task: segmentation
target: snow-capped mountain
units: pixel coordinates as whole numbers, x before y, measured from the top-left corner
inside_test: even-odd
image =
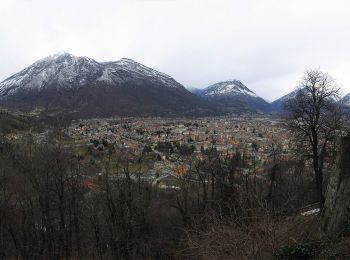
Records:
[[[166,87],[172,87],[181,88],[182,86],[168,75],[149,68],[130,59],[125,58],[115,62],[110,62],[100,63],[88,57],[78,57],[68,53],[59,53],[40,60],[34,63],[34,64],[0,83],[0,94],[4,96],[15,94],[17,91],[34,89],[39,91],[50,85],[50,83],[58,83],[57,87],[68,88],[78,88],[94,81],[109,83],[119,83],[127,80],[125,73],[129,74],[136,78],[141,79],[160,80]]]
[[[293,91],[270,103],[270,105],[271,111],[276,112],[278,113],[283,111],[283,106],[285,102],[296,97],[300,90],[301,89],[297,89]]]
[[[31,109],[40,107],[46,110],[64,110],[68,112],[73,112],[82,117],[122,115],[168,115],[201,114],[212,113],[214,109],[185,89],[182,85],[166,74],[156,71],[130,59],[123,59],[113,62],[99,62],[87,57],[78,57],[68,53],[59,53],[40,60],[23,70],[0,83],[0,105],[4,106]]]
[[[57,87],[68,88],[77,88],[86,84],[102,75],[103,66],[97,62],[87,57],[77,57],[67,53],[61,53],[47,57],[36,62],[30,66],[0,83],[0,95],[3,97],[7,97],[15,94],[21,91],[33,91],[31,90],[39,91],[43,90],[53,83],[57,83]]]
[[[343,97],[342,96],[341,102],[342,102],[344,106],[349,107],[350,107],[350,93],[348,93],[348,94]]]
[[[231,80],[229,81],[219,82],[204,89],[197,95],[208,100],[216,103],[222,106],[226,111],[231,112],[265,112],[269,110],[269,104],[263,99],[257,95],[238,80]]]
[[[213,96],[233,96],[242,95],[256,97],[258,96],[239,81],[237,80],[234,80],[230,81],[220,82],[210,86],[204,90],[200,95],[208,97]]]
[[[130,59],[124,58],[120,60],[115,62],[107,62],[103,63],[104,67],[103,75],[96,80],[109,82],[111,81],[118,82],[123,81],[123,76],[120,75],[120,72],[123,71],[132,74],[136,78],[141,79],[145,79],[156,80],[162,82],[164,86],[172,88],[182,88],[184,87],[169,76],[163,73],[147,67]]]

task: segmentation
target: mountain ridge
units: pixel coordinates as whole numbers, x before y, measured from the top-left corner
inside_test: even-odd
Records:
[[[47,110],[63,110],[77,114],[82,117],[101,116],[147,116],[152,115],[156,116],[195,115],[208,115],[217,114],[216,109],[186,90],[180,83],[168,75],[150,68],[130,59],[126,58],[117,61],[99,62],[87,57],[80,57],[67,53],[58,53],[39,60],[26,68],[6,79],[0,83],[0,105],[7,107],[15,107],[26,108],[43,107]]]
[[[7,108],[18,108],[25,110],[62,111],[76,114],[81,117],[106,116],[200,116],[252,113],[278,113],[282,112],[284,101],[296,95],[297,89],[271,102],[266,101],[251,90],[240,81],[236,79],[221,81],[202,89],[191,87],[186,88],[169,75],[146,66],[129,58],[125,58],[115,61],[100,62],[85,56],[78,56],[65,52],[61,52],[40,59],[24,69],[0,82],[0,106]],[[350,93],[342,98],[345,103],[350,104]]]

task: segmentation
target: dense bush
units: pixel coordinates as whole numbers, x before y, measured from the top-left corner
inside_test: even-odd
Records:
[[[313,259],[318,253],[320,249],[320,246],[316,243],[295,243],[294,245],[288,246],[283,247],[273,254],[272,259],[275,260],[304,260]]]

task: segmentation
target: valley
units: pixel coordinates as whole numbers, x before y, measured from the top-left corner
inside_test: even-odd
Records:
[[[342,213],[336,222],[330,212],[334,204],[341,213],[344,206],[333,203],[338,186],[332,183],[347,180],[336,176],[343,166],[344,140],[349,128],[347,103],[348,96],[338,99],[338,90],[327,74],[317,70],[305,71],[305,82],[295,90],[269,104],[238,80],[221,81],[203,89],[195,89],[192,93],[170,76],[126,58],[113,62],[99,62],[87,57],[80,57],[67,53],[59,53],[42,59],[0,83],[0,188],[3,195],[0,199],[1,211],[0,220],[0,253],[7,247],[4,258],[20,255],[24,258],[98,258],[102,259],[137,258],[209,258],[256,259],[284,259],[285,255],[301,254],[306,260],[310,256],[333,256],[346,251],[342,246],[348,237],[331,243],[322,236],[323,229],[333,235],[336,230],[345,230],[340,221],[348,218]],[[325,222],[322,213],[337,224],[332,226]],[[225,235],[224,243],[218,243],[215,238]],[[329,191],[325,189],[325,184],[331,185]],[[341,191],[339,197],[347,193]]]

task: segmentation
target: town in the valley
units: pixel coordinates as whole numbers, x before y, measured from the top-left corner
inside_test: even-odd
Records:
[[[208,153],[213,150],[224,160],[237,154],[246,160],[246,164],[239,170],[242,175],[252,175],[262,178],[270,173],[271,165],[275,161],[290,160],[296,157],[296,144],[292,134],[285,124],[282,119],[269,116],[245,116],[243,117],[214,117],[195,119],[129,118],[94,119],[73,121],[71,125],[62,131],[70,138],[69,144],[73,144],[86,162],[96,167],[89,168],[96,170],[87,176],[93,180],[98,176],[106,174],[106,161],[110,161],[112,156],[108,156],[112,151],[118,153],[131,162],[141,160],[144,167],[140,167],[135,173],[141,174],[142,178],[151,182],[161,188],[178,188],[175,181],[190,169],[194,159],[209,160]],[[112,176],[117,172],[109,171]]]

